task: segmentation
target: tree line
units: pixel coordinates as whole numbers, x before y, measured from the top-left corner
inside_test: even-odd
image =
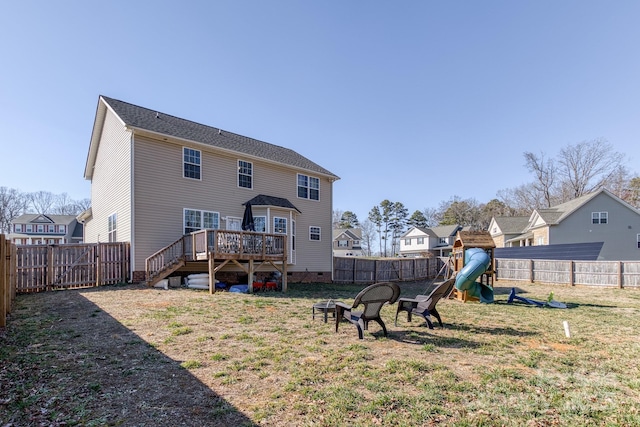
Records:
[[[62,215],[78,215],[90,207],[90,199],[75,200],[70,198],[67,193],[57,194],[45,191],[40,191],[29,193],[22,192],[16,189],[1,186],[0,189],[0,233],[9,233],[11,221],[21,215],[28,213]]]
[[[438,207],[429,207],[409,214],[403,203],[384,200],[370,210],[365,220],[361,222],[353,211],[333,211],[333,228],[359,228],[362,233],[362,246],[367,256],[377,253],[381,256],[390,256],[399,253],[399,237],[411,227],[425,228],[448,225],[459,225],[478,230],[487,230],[492,217],[529,215],[533,210],[551,207],[588,194],[601,188],[605,188],[634,207],[640,207],[640,176],[630,173],[625,164],[625,155],[615,151],[610,143],[602,139],[596,139],[566,146],[560,150],[556,157],[550,157],[544,153],[523,152],[525,167],[533,176],[532,182],[517,187],[499,190],[495,198],[486,203],[482,203],[473,198],[465,199],[455,196],[440,203]]]

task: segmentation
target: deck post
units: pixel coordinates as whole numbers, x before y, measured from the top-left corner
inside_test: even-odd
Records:
[[[208,259],[209,281],[209,293],[212,294],[215,292],[215,264],[214,255],[213,251],[209,250],[207,251],[208,255]]]
[[[248,262],[248,289],[249,293],[253,293],[254,270],[254,264],[253,259],[249,259]]]

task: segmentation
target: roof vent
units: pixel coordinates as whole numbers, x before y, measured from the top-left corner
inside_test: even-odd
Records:
[[[156,112],[156,119],[159,119],[160,118],[159,113],[160,112]]]

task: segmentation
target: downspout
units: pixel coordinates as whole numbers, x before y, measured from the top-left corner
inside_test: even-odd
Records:
[[[130,150],[130,226],[130,281],[133,281],[133,273],[135,270],[136,263],[135,254],[136,254],[135,247],[135,205],[134,203],[135,199],[134,195],[135,189],[134,180],[135,176],[134,169],[134,149],[135,145],[134,140],[134,129],[131,129]],[[145,275],[146,273],[146,265],[145,267]]]

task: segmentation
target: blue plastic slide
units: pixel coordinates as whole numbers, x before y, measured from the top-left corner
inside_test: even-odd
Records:
[[[491,258],[485,251],[479,248],[472,248],[465,251],[465,265],[456,276],[455,287],[461,291],[466,291],[469,296],[479,298],[480,302],[487,303],[494,303],[494,298],[493,289],[489,286],[484,285],[476,281],[489,267],[491,263]]]

